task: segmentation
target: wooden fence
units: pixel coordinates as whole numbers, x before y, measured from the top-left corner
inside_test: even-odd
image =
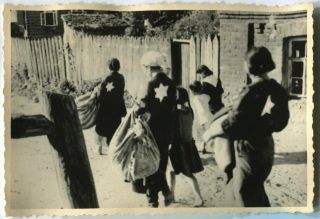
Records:
[[[128,89],[131,94],[135,95],[138,91],[137,86],[147,82],[148,76],[143,70],[140,64],[140,57],[146,52],[152,50],[159,51],[165,54],[168,58],[168,64],[171,65],[171,54],[170,39],[160,38],[146,38],[103,36],[95,36],[84,34],[81,32],[73,30],[69,28],[65,28],[64,41],[68,46],[67,63],[67,79],[79,83],[84,80],[88,80],[102,78],[109,72],[107,62],[110,58],[115,58],[119,59],[121,66],[120,72],[124,75],[126,82],[126,89]]]
[[[32,39],[23,38],[11,38],[11,65],[13,70],[19,72],[27,70],[29,77],[35,77],[40,85],[41,84],[64,80],[66,77],[65,69],[66,69],[64,56],[63,49],[63,44],[62,37],[54,37],[50,38]]]
[[[141,84],[146,83],[149,77],[144,71],[140,63],[141,56],[146,52],[152,50],[159,51],[167,56],[168,65],[171,66],[172,51],[172,46],[173,40],[168,38],[146,38],[103,36],[98,36],[88,35],[78,31],[66,27],[63,38],[57,37],[37,39],[28,39],[12,38],[12,69],[19,71],[28,70],[29,76],[34,76],[40,84],[46,83],[59,82],[66,79],[72,81],[76,84],[80,84],[84,80],[91,80],[105,77],[108,72],[107,61],[112,58],[118,58],[121,64],[120,72],[125,76],[126,86],[130,93],[135,96],[139,90],[137,87],[141,87]],[[196,66],[200,64],[206,64],[218,77],[219,67],[219,45],[217,37],[212,39],[209,37],[193,37],[189,40],[184,40],[180,52],[182,63],[181,71],[182,84],[186,86],[190,82],[196,79]]]

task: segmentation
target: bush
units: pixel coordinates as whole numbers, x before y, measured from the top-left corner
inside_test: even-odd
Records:
[[[12,69],[13,75],[12,73],[11,80],[11,92],[21,96],[25,96],[31,99],[35,98],[37,95],[38,88],[36,80],[33,77],[29,78],[27,70],[25,70],[21,73],[17,70],[16,69]]]
[[[25,96],[32,100],[36,102],[39,100],[39,89],[49,90],[53,92],[71,95],[75,98],[89,92],[92,92],[96,86],[97,86],[101,83],[101,79],[89,80],[84,81],[79,85],[77,86],[73,83],[67,80],[60,82],[44,83],[41,88],[32,78],[28,78],[16,72],[12,77],[12,92],[16,94],[21,96]],[[125,104],[127,108],[132,107],[134,103],[134,99],[132,95],[125,89],[124,96]]]

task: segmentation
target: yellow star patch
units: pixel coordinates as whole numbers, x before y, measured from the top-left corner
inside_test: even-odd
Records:
[[[159,87],[157,88],[155,88],[156,95],[156,99],[157,97],[160,101],[161,103],[163,99],[163,98],[167,96],[167,94],[168,86],[164,86],[164,85],[160,83]]]
[[[107,92],[109,92],[114,89],[114,87],[112,82],[108,82],[105,88],[106,88]]]

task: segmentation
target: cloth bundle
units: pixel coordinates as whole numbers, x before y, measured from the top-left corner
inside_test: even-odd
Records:
[[[79,117],[80,121],[81,124],[83,129],[88,129],[94,126],[96,122],[96,117],[98,110],[99,106],[98,97],[98,92],[96,88],[92,93],[87,93],[75,99],[76,104]]]
[[[144,178],[149,176],[153,174],[158,170],[160,161],[160,153],[157,145],[153,135],[148,125],[143,119],[139,118],[135,118],[133,111],[127,115],[122,122],[115,133],[110,143],[109,150],[109,157],[112,164],[115,170],[123,176],[125,181],[131,181]]]
[[[213,147],[214,151],[214,155],[217,165],[221,171],[227,172],[231,169],[232,169],[235,161],[233,143],[229,138],[230,137],[226,134],[221,134],[223,135],[216,136],[211,143],[215,144],[214,145]],[[227,111],[231,109],[229,108],[223,108],[214,115],[213,114],[212,121],[207,125],[206,130],[203,135],[203,139],[207,141],[207,140],[211,138],[209,136],[213,133],[222,133],[223,131],[221,125],[224,120],[228,117]]]

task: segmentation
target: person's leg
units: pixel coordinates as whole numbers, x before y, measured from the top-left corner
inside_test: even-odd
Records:
[[[171,190],[173,196],[173,200],[175,203],[175,191],[176,179],[176,175],[174,171],[171,171],[170,174]]]
[[[98,134],[96,134],[96,142],[98,149],[99,154],[101,155],[105,154],[103,153],[103,149],[105,144],[104,140],[105,142],[104,138],[106,137],[101,136]]]
[[[272,145],[270,146],[266,139],[259,139],[258,143],[253,141],[254,145],[264,146],[262,151],[253,148],[252,144],[247,141],[240,141],[236,143],[236,166],[234,172],[233,181],[234,179],[233,186],[236,204],[237,207],[269,207],[270,205],[269,201],[264,188],[264,182],[271,170],[273,160]],[[270,151],[266,150],[269,146]]]
[[[204,205],[204,201],[200,191],[200,188],[198,182],[196,178],[193,174],[189,175],[186,175],[188,178],[193,187],[194,193],[196,197],[194,205],[194,207],[200,207]]]
[[[156,173],[146,178],[146,193],[148,204],[151,207],[157,208],[159,205],[158,199],[159,185],[158,183],[159,179],[159,172],[156,172]]]
[[[146,194],[147,198],[149,207],[157,208],[159,206],[158,197],[158,191],[157,191],[152,187],[148,188],[147,187]]]
[[[168,185],[168,183],[166,177],[166,172],[168,161],[169,151],[168,153],[169,144],[165,144],[159,144],[160,152],[160,157],[159,174],[159,181],[160,189],[164,197],[165,206],[167,206],[171,204],[174,200],[174,197]]]

